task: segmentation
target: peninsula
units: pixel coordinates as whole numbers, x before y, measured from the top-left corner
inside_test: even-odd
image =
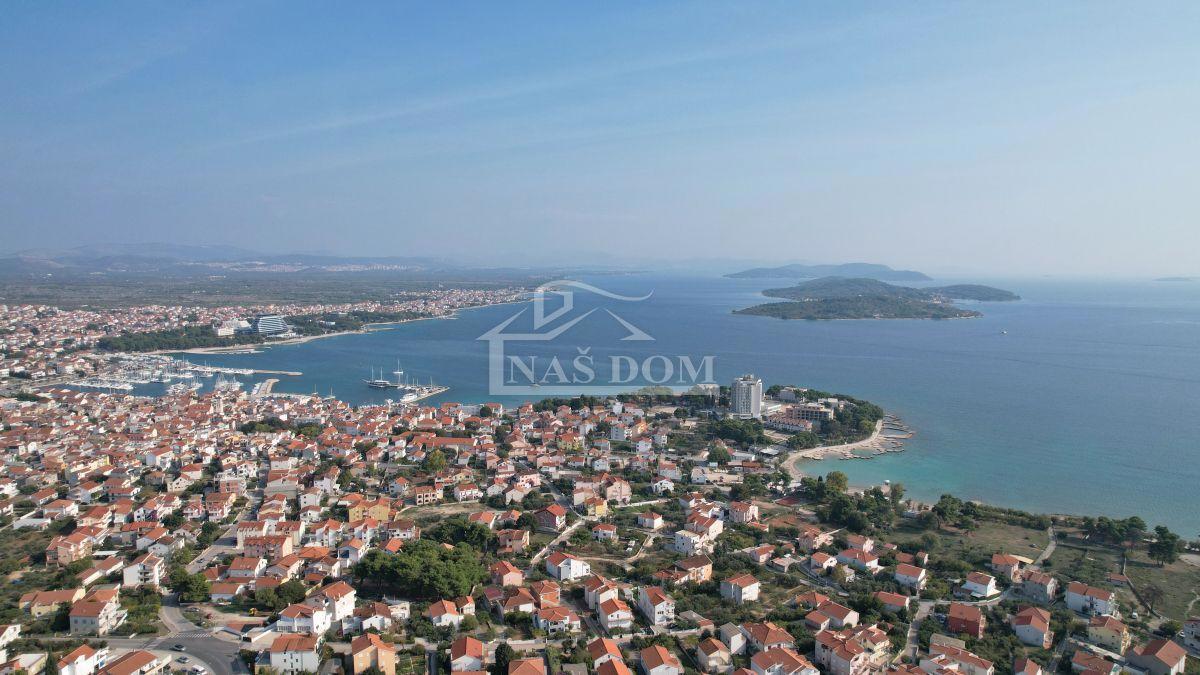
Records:
[[[791,319],[825,320],[842,319],[934,319],[969,318],[981,316],[980,312],[953,305],[953,300],[992,301],[1015,301],[1020,297],[1008,291],[983,285],[967,284],[921,288],[895,285],[869,278],[823,277],[785,288],[768,289],[762,293],[770,297],[784,298],[783,302],[766,303],[738,310],[733,313]]]

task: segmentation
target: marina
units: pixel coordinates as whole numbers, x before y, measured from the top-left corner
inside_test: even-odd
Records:
[[[71,386],[127,392],[132,391],[140,385],[159,384],[168,384],[167,393],[179,393],[183,391],[178,381],[193,381],[186,389],[197,392],[204,386],[196,380],[218,377],[232,378],[262,375],[275,375],[297,377],[304,373],[297,371],[212,366],[208,364],[196,364],[187,360],[159,354],[119,354],[112,357],[108,368],[95,376],[69,382]]]
[[[385,379],[381,368],[377,377],[374,369],[372,369],[370,378],[362,381],[369,389],[394,389],[404,392],[398,402],[403,403],[412,403],[432,397],[448,391],[450,387],[435,385],[431,377],[428,385],[422,385],[409,380],[397,361],[396,368],[391,374],[395,376],[394,380]]]

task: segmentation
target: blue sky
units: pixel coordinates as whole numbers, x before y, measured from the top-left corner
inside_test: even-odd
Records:
[[[217,242],[275,251],[454,256],[490,264],[729,257],[821,261],[870,260],[943,272],[1200,274],[1197,192],[1200,85],[1200,5],[1193,3],[470,3],[115,3],[8,3],[0,7],[0,249],[137,241]]]

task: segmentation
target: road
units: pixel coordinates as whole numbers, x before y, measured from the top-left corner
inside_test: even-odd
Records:
[[[193,559],[186,567],[187,571],[192,575],[204,570],[215,558],[236,552],[236,533],[238,525],[246,514],[255,512],[264,498],[263,490],[259,488],[249,491],[247,504],[237,513],[233,521],[229,526],[212,544]]]
[[[910,622],[903,655],[909,657],[911,662],[917,663],[917,655],[920,646],[918,637],[921,623],[929,616],[935,604],[933,600],[920,600],[918,604],[916,612]]]
[[[577,521],[566,528],[537,553],[531,560],[529,569],[532,570],[536,569],[540,560],[548,554],[554,548],[565,541],[573,531],[577,529],[582,525],[589,522],[589,518],[581,517]]]
[[[1035,567],[1039,567],[1052,555],[1056,548],[1056,533],[1052,525],[1047,528],[1048,539],[1048,543],[1044,550],[1039,555],[1034,562],[1032,566]]]
[[[221,640],[211,636],[201,637],[169,633],[165,635],[124,637],[104,636],[103,638],[112,650],[134,650],[141,649],[151,651],[160,657],[169,658],[174,661],[185,654],[189,659],[187,666],[201,665],[214,675],[223,675],[246,674],[250,672],[238,656],[239,645],[232,641]],[[71,637],[29,635],[47,641],[62,641],[77,640],[77,637]],[[184,652],[175,652],[170,648],[177,644],[184,646]],[[185,665],[172,663],[172,669],[182,669]]]
[[[241,644],[229,637],[218,637],[210,630],[194,624],[184,616],[178,602],[177,595],[164,596],[160,617],[169,632],[167,635],[158,637],[157,641],[169,648],[175,644],[183,644],[187,652],[211,664],[210,671],[216,675],[248,672],[238,655]]]

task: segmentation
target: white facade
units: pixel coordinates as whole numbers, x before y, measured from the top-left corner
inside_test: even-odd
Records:
[[[763,391],[762,380],[751,374],[747,374],[735,379],[731,386],[730,409],[732,415],[744,419],[762,419],[762,407]]]

